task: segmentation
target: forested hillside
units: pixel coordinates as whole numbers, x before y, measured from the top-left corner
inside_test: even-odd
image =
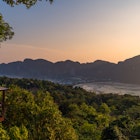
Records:
[[[46,60],[40,59],[35,60],[29,59],[25,59],[23,62],[21,61],[12,62],[7,64],[0,64],[0,75],[15,78],[30,78],[46,80],[50,80],[55,82],[64,83],[78,83],[98,81],[102,82],[105,81],[121,82],[122,83],[140,84],[139,72],[140,70],[140,55],[134,57],[118,63],[118,64],[107,62],[108,61],[97,60],[93,62],[89,63],[84,63],[74,62],[70,60],[62,61],[54,63]]]
[[[135,96],[126,95],[104,94],[97,94],[86,91],[78,87],[74,88],[71,86],[55,84],[50,82],[41,80],[25,79],[13,79],[4,77],[0,77],[0,85],[8,87],[9,89],[6,95],[6,109],[5,120],[1,123],[0,128],[0,139],[5,140],[129,140],[133,140],[140,139],[140,98]]]

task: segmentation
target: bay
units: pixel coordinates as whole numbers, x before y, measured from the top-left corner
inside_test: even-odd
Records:
[[[80,87],[88,91],[97,93],[98,94],[110,94],[108,93],[116,94],[125,95],[123,94],[128,94],[136,96],[140,96],[140,85],[128,84],[123,83],[111,82],[94,82],[90,83],[84,83],[76,85],[78,87]]]

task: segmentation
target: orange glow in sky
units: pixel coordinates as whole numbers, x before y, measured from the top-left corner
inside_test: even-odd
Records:
[[[3,4],[1,11],[6,21],[10,23],[14,30],[15,34],[14,38],[12,40],[5,42],[1,44],[0,53],[0,63],[6,62],[4,63],[20,60],[27,58],[35,59],[40,58],[46,59],[53,62],[65,60],[69,59],[74,61],[78,61],[83,63],[88,62],[92,62],[98,59],[104,60],[117,63],[118,61],[122,61],[126,59],[140,54],[140,1],[136,0],[118,0],[114,1],[110,0],[86,0],[88,1],[82,0],[70,0],[60,0],[55,2],[51,5],[45,2],[40,2],[32,8],[28,10],[23,6],[19,6],[12,8],[8,6],[3,2],[0,2],[0,4]]]

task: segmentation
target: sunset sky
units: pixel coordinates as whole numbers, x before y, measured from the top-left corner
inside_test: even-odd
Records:
[[[34,6],[27,10],[25,6],[22,5],[13,7],[8,6],[4,2],[0,1],[1,6],[0,11],[4,16],[4,20],[8,22],[13,27],[15,34],[12,40],[1,43],[0,54],[0,63],[5,63],[20,60],[27,58],[35,59],[40,58],[46,59],[53,62],[65,60],[69,59],[74,61],[78,61],[82,63],[92,62],[98,59],[104,60],[117,63],[118,62],[126,59],[140,54],[140,0],[54,0],[53,4],[50,4],[44,0],[43,2],[39,2]]]

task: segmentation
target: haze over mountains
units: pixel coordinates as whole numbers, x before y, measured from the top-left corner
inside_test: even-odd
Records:
[[[125,83],[140,84],[140,55],[133,57],[121,62],[118,62],[118,64],[107,62],[108,61],[96,60],[95,62],[89,63],[84,63],[80,64],[79,62],[74,62],[70,60],[62,61],[54,63],[51,62],[46,60],[40,59],[35,60],[29,59],[25,59],[22,63],[22,61],[13,62],[6,64],[4,63],[0,64],[0,75],[3,76],[13,77],[24,78],[34,78],[39,79],[50,80],[55,82],[66,83],[77,83],[81,82],[106,81],[120,82]]]

